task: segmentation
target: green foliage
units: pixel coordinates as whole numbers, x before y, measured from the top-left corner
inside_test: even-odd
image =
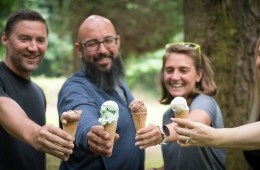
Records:
[[[129,60],[126,60],[126,77],[125,79],[128,85],[131,89],[135,88],[139,88],[143,89],[147,92],[149,92],[153,91],[153,93],[151,94],[158,95],[160,92],[160,72],[162,60],[162,58],[164,51],[163,49],[162,49],[155,52],[145,54],[138,58],[132,56],[127,59]]]
[[[66,35],[62,38],[58,37],[57,33],[51,32],[50,33],[48,38],[49,38],[48,50],[46,51],[45,58],[43,62],[39,67],[39,68],[35,73],[34,71],[34,75],[40,75],[42,74],[51,77],[55,76],[68,75],[72,72],[73,66],[73,55],[72,50],[73,52],[73,45],[72,47],[70,36]]]
[[[102,15],[110,19],[114,24],[121,38],[121,45],[122,53],[125,59],[132,57],[140,58],[146,55],[147,52],[152,51],[156,51],[161,48],[163,48],[165,43],[172,41],[172,37],[183,32],[183,13],[182,0],[158,0],[142,1],[120,0],[99,1],[85,0],[62,0],[58,1],[42,0],[1,0],[0,5],[2,8],[0,18],[0,28],[2,29],[5,24],[7,16],[16,10],[22,8],[29,8],[40,12],[47,21],[50,28],[48,49],[44,60],[37,71],[33,75],[42,75],[51,76],[70,75],[77,66],[77,62],[81,62],[74,53],[73,50],[73,46],[77,36],[77,31],[80,24],[86,17],[92,14]],[[147,81],[157,81],[153,75],[155,71],[153,67],[150,71],[146,71],[147,75],[144,79]],[[3,46],[0,46],[0,57],[4,57],[4,51]],[[154,78],[154,80],[147,80],[150,78]],[[154,64],[149,63],[149,66]]]
[[[113,22],[121,38],[123,54],[127,57],[126,54],[137,54],[145,53],[148,51],[155,51],[170,40],[171,37],[183,31],[183,9],[181,0],[158,0],[142,1],[118,0],[102,1],[80,0],[65,0],[55,13],[60,13],[51,19],[54,22],[59,23],[58,26],[63,25],[64,29],[60,31],[61,35],[70,30],[74,41],[76,38],[79,24],[88,16],[92,14],[96,14],[105,16]],[[75,13],[78,16],[71,15]],[[60,30],[57,26],[56,28]]]

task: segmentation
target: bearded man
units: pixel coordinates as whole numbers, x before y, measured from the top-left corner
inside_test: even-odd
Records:
[[[73,170],[78,169],[91,170],[95,169],[100,170],[113,170],[126,169],[137,170],[144,169],[144,151],[135,146],[135,135],[136,133],[130,110],[127,106],[133,101],[133,97],[123,80],[124,74],[124,70],[122,60],[120,53],[120,38],[110,20],[101,16],[93,15],[85,19],[79,28],[78,33],[78,42],[74,45],[82,61],[81,69],[66,81],[59,92],[58,101],[58,110],[60,114],[68,110],[82,110],[83,114],[79,122],[75,138],[75,146],[72,154],[67,162],[63,161],[59,169],[66,170]],[[117,125],[116,135],[114,145],[109,141],[110,135],[98,121],[100,114],[101,105],[108,100],[113,100],[119,105],[119,117]]]

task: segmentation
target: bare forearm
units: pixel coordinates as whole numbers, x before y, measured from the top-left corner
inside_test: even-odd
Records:
[[[30,143],[29,137],[30,138],[34,132],[40,128],[40,126],[35,123],[27,117],[26,113],[23,110],[16,102],[9,98],[5,97],[0,97],[0,124],[9,134],[18,139],[24,142],[29,143]]]
[[[233,128],[228,128],[218,129],[216,130],[217,134],[216,138],[219,138],[214,140],[219,142],[215,142],[217,147],[222,147],[236,149],[250,150],[255,149],[260,149],[260,137],[259,139],[260,133],[260,122],[256,122],[254,123],[248,124],[241,126]]]
[[[70,135],[59,128],[52,125],[45,125],[42,127],[37,124],[30,119],[19,105],[13,100],[9,98],[5,97],[0,97],[0,125],[11,135],[15,138],[24,142],[32,146],[37,150],[43,152],[48,153],[63,160],[67,160],[69,156],[72,152],[72,149],[74,146],[72,142],[72,138]]]

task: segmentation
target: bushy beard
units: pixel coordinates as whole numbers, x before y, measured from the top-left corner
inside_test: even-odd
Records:
[[[123,79],[124,75],[124,69],[122,60],[120,54],[117,58],[113,59],[112,60],[112,65],[110,69],[108,70],[102,70],[94,63],[89,62],[84,60],[83,63],[83,67],[86,77],[90,79],[91,82],[99,88],[103,89],[104,91],[108,91],[112,90],[115,86],[119,85],[120,81]]]

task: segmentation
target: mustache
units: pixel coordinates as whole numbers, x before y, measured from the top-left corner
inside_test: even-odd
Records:
[[[36,52],[31,52],[27,51],[27,52],[22,53],[22,55],[28,58],[31,58],[32,59],[42,55],[42,53],[38,51]]]
[[[27,58],[32,59],[36,58],[40,56],[39,54],[33,54],[35,55],[30,54],[28,55],[22,55]]]
[[[101,59],[108,58],[113,59],[113,56],[111,55],[107,55],[101,54],[97,56],[94,58],[94,61],[103,60]]]

